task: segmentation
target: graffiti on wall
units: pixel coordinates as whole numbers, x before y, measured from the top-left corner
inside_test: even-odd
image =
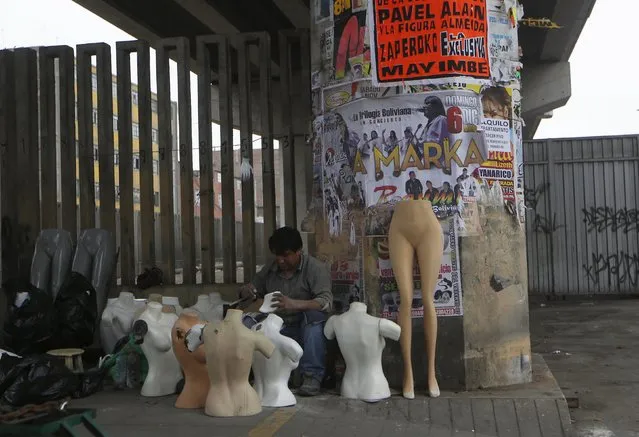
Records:
[[[583,265],[584,273],[587,279],[596,285],[602,282],[609,286],[622,286],[628,284],[635,287],[639,281],[639,254],[622,252],[612,254],[592,253],[590,263]],[[600,233],[607,232],[615,234],[620,232],[626,234],[638,231],[639,215],[638,209],[602,207],[591,206],[582,210],[587,233]]]
[[[615,233],[619,232],[628,233],[633,231],[637,231],[639,223],[639,211],[635,209],[620,208],[616,209],[608,207],[592,207],[582,209],[584,217],[583,221],[587,227],[587,232],[595,231],[599,233],[607,231]]]
[[[524,196],[526,208],[532,210],[534,214],[534,218],[531,222],[533,232],[540,232],[546,234],[551,234],[565,226],[558,222],[556,213],[552,214],[551,218],[539,212],[538,207],[542,201],[546,193],[549,192],[550,187],[550,183],[543,183],[534,188],[524,187]]]
[[[595,253],[591,253],[591,259],[589,264],[584,264],[583,267],[586,277],[595,284],[599,284],[602,277],[607,278],[605,284],[611,286],[620,286],[628,283],[632,286],[636,286],[639,280],[639,254],[635,253],[633,254],[621,252],[610,255],[606,255]]]

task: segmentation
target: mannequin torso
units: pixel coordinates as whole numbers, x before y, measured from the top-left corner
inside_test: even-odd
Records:
[[[183,389],[176,401],[175,406],[178,408],[200,408],[204,407],[210,383],[206,366],[206,359],[203,346],[198,347],[193,353],[189,352],[184,341],[186,334],[191,327],[202,322],[197,311],[190,309],[186,309],[181,314],[173,326],[171,334],[173,350],[178,361],[183,371],[185,379],[185,384]]]
[[[219,321],[223,320],[223,306],[226,302],[222,298],[219,292],[213,292],[209,294],[209,308],[206,316],[208,321]]]
[[[329,317],[324,329],[325,336],[329,339],[337,338],[338,343],[346,364],[346,368],[342,383],[341,393],[344,398],[359,399],[369,402],[375,402],[390,397],[389,385],[383,372],[381,359],[385,343],[384,337],[396,340],[400,338],[401,328],[392,321],[371,316],[366,313],[366,305],[358,302],[352,302],[348,312],[341,315]]]
[[[107,305],[101,317],[100,330],[102,345],[106,353],[112,353],[115,345],[120,339],[130,333],[136,314],[138,307],[133,294],[129,292],[121,292],[118,298],[108,300]]]
[[[187,309],[196,310],[200,317],[204,321],[208,321],[207,314],[211,306],[209,296],[204,294],[202,295],[198,295],[197,299],[196,304]]]
[[[181,313],[183,309],[181,306],[177,297],[166,296],[162,296],[162,304],[166,306],[172,306],[175,310],[174,312],[179,316]]]
[[[254,350],[270,358],[275,347],[264,335],[253,332],[242,324],[242,311],[236,310],[229,310],[223,322],[212,322],[205,327],[202,334],[206,356],[206,361],[211,385],[206,402],[205,411],[206,415],[222,417],[255,415],[261,412],[261,404],[258,395],[248,381]]]
[[[296,405],[295,397],[288,387],[288,383],[291,372],[296,369],[303,354],[303,350],[296,341],[279,333],[283,325],[283,320],[275,314],[270,314],[264,321],[253,326],[252,330],[263,333],[276,347],[269,359],[260,353],[255,352],[253,358],[254,386],[261,400],[262,406],[271,407],[282,407]]]
[[[149,397],[169,395],[175,393],[176,386],[182,377],[180,366],[172,349],[171,330],[178,318],[175,314],[165,313],[161,304],[154,302],[149,302],[146,309],[138,319],[147,323],[148,329],[141,347],[148,361],[149,370],[141,391],[141,395]]]

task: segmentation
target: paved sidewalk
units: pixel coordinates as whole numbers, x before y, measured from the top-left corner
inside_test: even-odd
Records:
[[[421,396],[409,401],[399,396],[373,404],[346,400],[332,394],[326,394],[313,398],[299,398],[297,407],[280,409],[266,409],[255,417],[211,418],[198,411],[178,410],[173,407],[175,397],[157,398],[144,398],[132,391],[105,391],[87,399],[74,401],[71,406],[90,406],[98,409],[97,422],[104,426],[110,437],[177,437],[217,436],[222,437],[248,436],[253,437],[346,437],[357,436],[376,437],[380,436],[485,437],[559,437],[566,436],[570,422],[565,401],[542,359],[538,356],[533,359],[534,384],[495,391],[481,391],[469,393],[443,393],[437,400]]]
[[[577,436],[592,437],[639,437],[639,356],[639,300],[634,299],[608,300],[531,303],[531,339],[534,352],[542,354],[567,398],[577,398],[580,407],[571,410]]]

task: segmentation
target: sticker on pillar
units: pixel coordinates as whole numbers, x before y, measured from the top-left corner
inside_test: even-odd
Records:
[[[505,85],[511,85],[521,81],[521,71],[523,67],[522,63],[518,61],[512,61],[507,59],[495,58],[491,58],[490,63],[491,77],[494,83]]]
[[[330,26],[321,33],[320,38],[320,57],[322,66],[330,66],[333,64],[334,52],[334,27]]]
[[[389,87],[382,87],[374,86],[369,79],[361,80],[332,86],[328,86],[323,89],[323,103],[325,111],[329,111],[356,100],[363,99],[377,99],[400,95],[405,93],[401,86]]]
[[[461,237],[465,237],[478,236],[482,234],[482,230],[480,222],[479,211],[476,197],[465,196],[463,203],[458,208],[459,215],[456,218],[456,223],[458,235]]]
[[[526,219],[526,210],[524,189],[517,189],[515,194],[516,198],[517,213],[519,222],[522,228],[524,228]]]
[[[330,20],[332,16],[333,6],[333,0],[313,0],[313,14],[316,25],[317,24]]]
[[[403,83],[416,84],[436,79],[462,76],[488,81],[490,76],[488,45],[488,23],[486,5],[486,0],[415,0],[409,3],[384,0],[370,0],[369,26],[371,30],[372,44],[373,49],[371,55],[372,71],[371,76],[375,85],[399,85]]]
[[[512,28],[508,15],[504,13],[489,12],[489,34],[488,38],[489,46],[489,57],[503,59],[514,61],[519,61],[519,52],[517,28]]]

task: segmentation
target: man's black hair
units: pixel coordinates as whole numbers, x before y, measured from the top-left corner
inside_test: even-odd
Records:
[[[303,243],[300,232],[296,229],[291,227],[285,226],[274,231],[268,242],[270,251],[276,255],[283,255],[288,251],[296,252],[302,249]]]
[[[430,95],[432,96],[427,96],[424,101],[424,105],[432,105],[434,109],[433,111],[435,115],[435,117],[440,116],[445,116],[446,114],[445,108],[443,104],[443,103],[439,97]],[[429,122],[431,121],[430,119]]]

